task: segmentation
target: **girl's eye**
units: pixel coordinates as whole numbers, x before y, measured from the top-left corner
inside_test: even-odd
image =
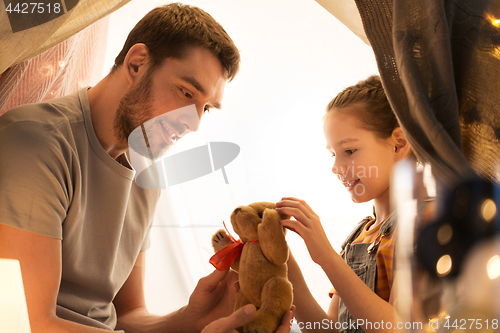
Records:
[[[192,98],[192,95],[190,93],[183,89],[181,89],[182,93],[188,98]]]
[[[347,155],[351,155],[357,150],[355,149],[346,149],[345,151]]]

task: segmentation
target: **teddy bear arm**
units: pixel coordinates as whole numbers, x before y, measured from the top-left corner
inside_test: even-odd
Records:
[[[213,235],[212,240],[212,245],[216,253],[217,252],[221,250],[231,244],[235,242],[229,237],[224,229],[220,229]]]
[[[280,266],[284,264],[288,261],[288,246],[285,241],[285,243],[283,244],[278,246],[277,244],[268,243],[267,245],[261,245],[262,251],[265,257],[276,266]]]
[[[277,265],[281,265],[287,262],[289,252],[283,229],[280,223],[280,217],[278,211],[266,209],[264,212],[263,221],[258,227],[259,242],[260,242],[262,251],[266,258],[274,264]]]

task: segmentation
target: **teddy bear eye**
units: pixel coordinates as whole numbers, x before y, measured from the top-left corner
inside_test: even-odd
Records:
[[[259,212],[258,215],[260,219],[261,217],[261,220],[263,216],[263,212]]]

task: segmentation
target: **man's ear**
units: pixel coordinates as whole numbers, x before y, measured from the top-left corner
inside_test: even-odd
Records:
[[[393,130],[392,134],[391,138],[392,137],[394,145],[394,152],[398,160],[409,156],[413,153],[412,152],[410,145],[401,128],[402,127],[397,127],[397,128]]]
[[[149,51],[146,45],[141,43],[139,43],[132,46],[129,50],[126,55],[122,66],[126,76],[131,85],[137,78],[142,69],[143,70],[147,68]]]

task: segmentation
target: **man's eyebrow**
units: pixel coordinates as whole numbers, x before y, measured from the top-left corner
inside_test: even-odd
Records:
[[[207,94],[206,93],[205,89],[203,87],[194,77],[188,76],[181,76],[181,79],[189,83],[190,84],[203,95]],[[214,103],[210,105],[210,106],[216,109],[221,109],[221,103],[217,102]]]
[[[201,86],[201,85],[194,77],[188,76],[181,76],[181,79],[187,82],[193,86],[197,90],[202,94],[205,95],[206,93],[205,89]]]

